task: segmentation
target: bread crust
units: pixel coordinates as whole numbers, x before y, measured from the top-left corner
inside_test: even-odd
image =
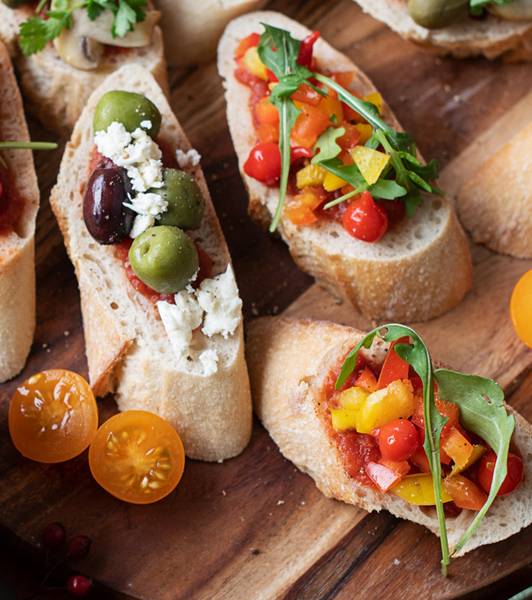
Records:
[[[106,55],[101,66],[93,71],[84,71],[73,67],[60,59],[52,43],[40,52],[27,57],[21,54],[17,46],[18,27],[32,11],[26,7],[11,10],[0,3],[0,39],[5,39],[8,43],[20,77],[20,84],[29,108],[47,129],[66,136],[71,131],[90,95],[111,73],[128,63],[136,63],[150,71],[168,96],[169,91],[162,33],[158,25],[153,29],[152,43],[148,47],[124,49]]]
[[[530,182],[530,173],[532,173],[532,121],[482,164],[457,192],[457,208],[461,221],[470,232],[474,240],[485,245],[498,253],[507,254],[520,258],[532,258],[532,219],[530,215],[532,208],[532,188]]]
[[[188,456],[203,460],[220,461],[240,453],[247,444],[251,433],[251,403],[248,379],[243,350],[243,328],[241,324],[230,339],[216,342],[224,358],[213,376],[202,376],[184,370],[178,366],[162,323],[154,306],[132,287],[112,247],[97,244],[87,232],[82,215],[83,184],[87,182],[89,157],[93,146],[92,119],[95,107],[101,95],[110,90],[118,89],[145,94],[157,105],[162,115],[161,139],[172,147],[187,150],[190,146],[162,91],[147,70],[135,65],[128,65],[113,73],[91,96],[66,147],[57,183],[52,192],[50,201],[65,240],[66,247],[76,270],[81,294],[81,303],[91,386],[99,396],[113,391],[120,410],[143,409],[155,412],[170,421],[180,433]],[[199,230],[191,233],[214,260],[215,273],[224,271],[230,263],[230,257],[200,167],[192,172],[206,200],[205,215]]]
[[[39,193],[31,150],[4,150],[1,154],[12,176],[17,193],[24,201],[23,213],[14,232],[0,234],[0,338],[2,342],[0,346],[0,382],[6,381],[22,371],[32,344],[35,326],[35,273],[34,244],[35,222],[39,204]],[[24,114],[23,106],[11,63],[6,47],[0,41],[0,140],[30,141]]]
[[[436,317],[457,305],[471,286],[471,261],[467,240],[449,203],[445,200],[426,199],[415,218],[404,221],[377,244],[367,244],[351,237],[339,224],[323,220],[309,227],[297,227],[287,219],[281,219],[279,230],[297,264],[337,295],[348,300],[370,319],[379,320],[419,321]],[[249,215],[264,226],[269,225],[278,197],[278,190],[267,187],[244,173],[243,165],[255,140],[251,115],[248,106],[249,91],[234,76],[234,52],[238,41],[251,32],[261,30],[260,22],[267,22],[290,31],[300,39],[309,33],[308,29],[284,16],[273,12],[255,12],[236,19],[228,26],[219,45],[218,69],[225,82],[228,121],[239,163],[241,174],[249,194]],[[315,46],[315,53],[320,67],[336,71],[350,71],[356,73],[352,89],[362,95],[377,91],[371,81],[345,56],[320,39]],[[383,117],[397,128],[398,122],[388,106],[383,106]],[[454,273],[450,281],[447,273]]]
[[[504,20],[488,14],[482,21],[474,20],[449,26],[444,28],[432,30],[422,27],[415,23],[408,13],[407,0],[355,0],[365,12],[385,23],[403,37],[427,49],[443,55],[452,55],[459,58],[482,55],[489,59],[494,59],[501,56],[506,60],[514,62],[532,60],[532,22],[513,22]]]
[[[384,494],[358,483],[346,474],[337,449],[330,441],[320,410],[325,399],[323,385],[331,367],[338,364],[363,336],[358,330],[324,321],[270,317],[252,321],[248,327],[247,356],[255,411],[284,456],[313,478],[317,486],[326,496],[373,511],[387,510],[397,516],[425,526],[438,535],[438,526],[435,514],[407,503],[392,494]],[[525,457],[525,480],[511,495],[498,498],[490,510],[490,518],[483,521],[476,534],[462,549],[460,556],[480,546],[505,539],[532,523],[532,464]],[[532,445],[532,429],[529,423],[511,408],[507,407],[516,418],[515,442],[524,457],[530,456]],[[456,543],[471,521],[473,512],[463,511],[456,519],[447,519],[448,536],[451,547]],[[370,360],[379,363],[384,359],[387,345],[378,340],[370,351],[362,351]]]

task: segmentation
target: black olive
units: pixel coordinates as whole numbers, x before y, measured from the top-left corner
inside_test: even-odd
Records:
[[[135,216],[134,212],[123,205],[131,191],[131,186],[125,170],[118,166],[103,168],[96,168],[90,177],[84,197],[83,210],[83,217],[88,230],[92,237],[101,244],[115,244],[125,239],[131,230]]]

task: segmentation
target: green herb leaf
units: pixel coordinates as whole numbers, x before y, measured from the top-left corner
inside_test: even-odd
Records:
[[[362,347],[369,348],[376,336],[388,342],[395,341],[402,337],[410,337],[410,344],[397,344],[394,349],[398,355],[410,364],[423,383],[425,433],[424,449],[427,456],[433,481],[435,502],[440,532],[440,538],[442,553],[442,571],[445,576],[450,559],[442,496],[441,481],[440,442],[441,432],[447,420],[442,417],[435,406],[432,363],[429,352],[424,342],[414,330],[406,326],[398,324],[388,324],[376,328],[369,332],[355,347],[347,356],[336,382],[336,390],[341,389],[355,368],[359,351]]]
[[[371,186],[370,186],[369,190],[374,198],[378,198],[382,199],[391,200],[405,196],[407,194],[407,190],[392,180],[386,179],[381,179]]]
[[[52,150],[58,147],[58,143],[48,142],[35,142],[31,141],[27,142],[19,141],[2,141],[0,144],[0,149],[20,149],[43,150]]]
[[[471,14],[479,16],[483,11],[486,6],[490,4],[494,4],[501,5],[508,4],[514,0],[470,0],[469,6]]]
[[[314,148],[314,152],[318,152],[314,156],[310,162],[314,164],[335,158],[339,155],[342,150],[340,146],[337,144],[336,140],[344,135],[346,131],[344,127],[336,128],[330,127],[319,137]]]
[[[497,456],[490,492],[486,501],[456,545],[452,554],[458,553],[475,533],[485,515],[495,499],[507,473],[507,462],[510,442],[515,426],[515,420],[513,416],[507,414],[504,402],[504,393],[497,383],[489,379],[473,375],[468,375],[444,369],[438,369],[433,373],[438,383],[438,396],[443,400],[455,403],[460,407],[460,420],[468,430],[476,434],[488,443]]]
[[[22,51],[25,56],[29,56],[42,50],[46,47],[47,43],[58,37],[63,29],[71,27],[71,12],[63,12],[56,11],[47,14],[49,18],[45,19],[38,17],[32,17],[21,23],[19,33],[19,44]]]

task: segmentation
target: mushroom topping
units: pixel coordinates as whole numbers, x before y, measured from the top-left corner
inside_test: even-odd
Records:
[[[99,65],[103,56],[104,50],[104,46],[96,40],[83,35],[79,35],[74,26],[70,31],[66,29],[62,31],[59,37],[54,40],[54,45],[60,57],[66,62],[76,68],[83,70],[91,70],[96,69]]]
[[[144,20],[136,23],[134,29],[122,37],[112,35],[113,14],[108,10],[101,13],[95,20],[91,20],[85,10],[79,9],[74,12],[75,20],[75,28],[79,35],[89,36],[93,39],[103,44],[119,47],[130,48],[147,46],[151,43],[152,33],[154,27],[160,19],[160,12],[153,10],[147,11]]]

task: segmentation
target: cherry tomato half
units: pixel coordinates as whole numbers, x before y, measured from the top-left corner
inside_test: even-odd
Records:
[[[271,142],[263,142],[255,145],[251,150],[247,160],[244,165],[244,172],[249,176],[269,186],[275,185],[279,181],[281,174],[281,157],[278,144]]]
[[[522,276],[516,285],[511,296],[510,307],[511,318],[517,335],[528,347],[532,348],[532,270],[530,270]]]
[[[517,487],[523,478],[523,462],[521,458],[515,454],[509,452],[507,464],[507,475],[498,492],[497,496],[502,496],[510,493]],[[489,493],[491,487],[497,456],[493,451],[489,451],[484,454],[479,463],[478,470],[478,481],[486,493]]]
[[[416,426],[407,419],[396,419],[380,427],[378,437],[379,449],[383,458],[388,460],[397,461],[404,461],[410,458],[416,451],[419,447],[419,437]]]
[[[342,220],[343,227],[354,237],[360,240],[368,242],[375,242],[382,238],[388,228],[388,219],[385,211],[376,204],[369,192],[363,192],[347,207],[343,215]]]
[[[87,448],[96,434],[98,423],[98,408],[93,394],[88,383],[79,375],[70,371],[59,369],[54,369],[35,374],[18,386],[10,402],[8,419],[10,434],[14,445],[21,454],[30,459],[44,463],[56,463],[66,461],[77,456]]]
[[[147,411],[131,410],[113,416],[100,427],[89,451],[89,466],[94,479],[108,492],[123,501],[138,504],[146,504],[156,502],[171,493],[180,481],[184,470],[185,456],[183,445],[178,433],[167,421],[156,415]]]

